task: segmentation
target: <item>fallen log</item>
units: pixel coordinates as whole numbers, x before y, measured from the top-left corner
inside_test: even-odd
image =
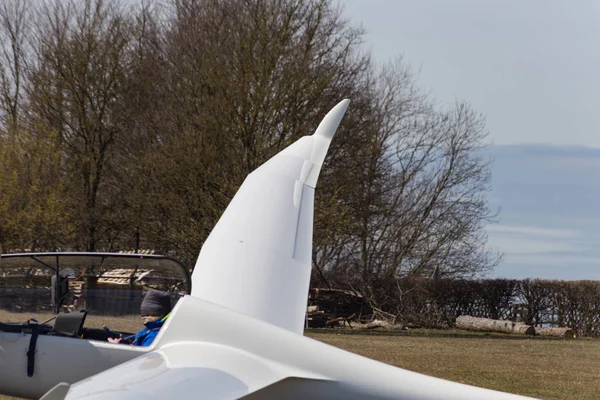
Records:
[[[549,327],[547,328],[536,328],[536,334],[541,336],[560,337],[567,339],[576,339],[576,332],[570,328],[562,327]]]
[[[496,332],[512,334],[516,334],[535,335],[536,329],[532,326],[505,320],[496,320],[466,316],[459,316],[456,320],[456,328],[465,330],[481,332]]]
[[[365,329],[375,329],[380,328],[386,330],[404,330],[405,326],[401,324],[393,324],[387,321],[377,320],[365,324],[354,322],[349,322],[350,328]]]
[[[386,330],[401,330],[405,327],[401,324],[393,324],[387,321],[375,320],[375,321],[365,324],[364,329],[371,329],[382,328]]]

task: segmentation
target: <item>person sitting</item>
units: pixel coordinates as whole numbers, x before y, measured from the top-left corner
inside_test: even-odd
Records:
[[[146,294],[142,302],[140,310],[140,314],[145,327],[138,332],[133,338],[133,340],[130,344],[134,346],[150,346],[167,319],[171,310],[171,301],[169,293],[157,290],[150,289]],[[112,343],[128,343],[129,341],[124,340],[122,336],[118,338],[109,338],[108,341]]]

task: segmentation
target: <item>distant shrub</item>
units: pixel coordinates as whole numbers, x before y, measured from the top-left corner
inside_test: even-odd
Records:
[[[579,336],[600,337],[600,281],[515,280],[507,279],[486,279],[482,280],[450,279],[431,280],[418,277],[374,282],[373,289],[365,298],[373,309],[373,318],[395,319],[395,322],[433,328],[442,328],[453,327],[457,316],[464,315],[495,319],[504,319],[519,321],[539,327],[569,327],[576,330]]]

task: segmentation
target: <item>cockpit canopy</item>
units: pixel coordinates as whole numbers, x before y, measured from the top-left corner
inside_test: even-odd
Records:
[[[166,256],[142,254],[64,252],[62,253],[34,253],[4,254],[0,259],[0,314],[0,320],[7,322],[23,322],[23,312],[29,315],[50,314],[80,310],[84,309],[96,315],[124,316],[134,314],[138,315],[143,297],[148,289],[156,289],[172,293],[172,307],[183,295],[191,293],[191,280],[188,268],[177,260]]]

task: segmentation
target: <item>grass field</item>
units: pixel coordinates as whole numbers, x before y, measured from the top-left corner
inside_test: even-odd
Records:
[[[496,334],[479,334],[456,331],[410,330],[391,334],[384,332],[371,332],[359,334],[355,331],[319,330],[308,330],[306,335],[315,339],[352,352],[406,369],[460,382],[545,399],[600,399],[600,380],[597,375],[600,368],[600,340],[583,338],[572,340],[537,338]],[[100,327],[105,323],[115,330],[134,332],[141,328],[141,322],[138,316],[119,318],[88,315],[85,326]],[[0,321],[24,321],[28,318],[20,314],[0,312]],[[35,315],[40,322],[51,316]],[[1,395],[0,399],[10,399]]]
[[[368,334],[357,335],[308,332],[308,336],[346,350],[409,370],[473,385],[545,399],[600,399],[600,380],[597,375],[600,368],[600,340],[589,339],[565,340],[502,335],[466,334],[459,331],[435,331],[417,330],[398,335]]]

